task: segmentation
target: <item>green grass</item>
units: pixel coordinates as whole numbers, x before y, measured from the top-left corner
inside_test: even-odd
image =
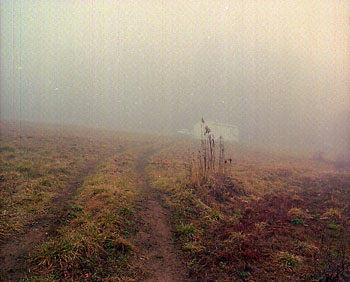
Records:
[[[327,227],[328,229],[337,231],[340,230],[340,226],[336,224],[331,223],[327,225]]]
[[[292,268],[296,268],[300,266],[302,264],[301,259],[297,256],[293,254],[291,254],[287,252],[283,252],[277,256],[278,261],[283,264],[287,266]]]
[[[196,227],[195,227],[193,223],[188,223],[190,224],[182,224],[178,225],[177,230],[177,232],[178,236],[193,237],[198,231]]]
[[[300,218],[294,218],[293,220],[292,218],[292,223],[296,225],[300,225],[304,224],[304,220]]]

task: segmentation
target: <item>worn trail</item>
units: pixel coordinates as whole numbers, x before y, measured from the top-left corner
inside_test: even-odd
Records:
[[[85,178],[95,170],[98,165],[105,157],[102,157],[89,163],[80,170],[77,175],[71,177],[66,186],[52,199],[50,208],[48,214],[37,216],[29,220],[27,224],[25,225],[23,234],[17,236],[11,240],[1,245],[0,246],[0,267],[2,275],[4,275],[7,281],[17,281],[28,273],[29,267],[26,258],[33,248],[43,241],[47,236],[55,234],[56,230],[60,225],[64,224],[65,216],[70,206],[76,191],[82,184]]]
[[[139,220],[137,232],[133,240],[135,245],[138,250],[137,263],[143,268],[149,270],[149,281],[186,281],[186,272],[184,267],[178,258],[171,230],[169,219],[170,216],[167,210],[162,207],[161,202],[157,194],[150,186],[145,170],[147,163],[147,159],[150,153],[146,153],[138,160],[136,168],[139,180],[139,185],[142,190],[142,201],[140,201],[138,209]]]

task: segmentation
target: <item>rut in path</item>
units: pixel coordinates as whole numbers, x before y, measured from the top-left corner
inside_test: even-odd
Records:
[[[94,171],[98,165],[106,156],[101,156],[100,158],[87,164],[76,175],[71,177],[66,186],[52,199],[50,208],[48,214],[34,217],[25,225],[23,234],[16,237],[0,246],[0,282],[1,280],[1,275],[5,275],[6,281],[17,281],[28,273],[28,265],[26,261],[26,257],[33,249],[36,246],[49,235],[54,235],[58,227],[64,223],[65,214],[69,211],[69,207],[71,202],[78,187],[80,187],[85,178]]]
[[[169,212],[162,207],[160,200],[155,191],[152,190],[145,172],[145,168],[147,163],[147,159],[150,153],[145,153],[137,162],[136,170],[138,175],[140,188],[142,188],[142,200],[139,205],[138,210],[139,218],[138,229],[133,241],[138,251],[138,264],[143,268],[150,272],[149,281],[186,281],[186,270],[177,257],[169,220]]]

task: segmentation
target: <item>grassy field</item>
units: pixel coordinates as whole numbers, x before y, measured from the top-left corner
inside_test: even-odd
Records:
[[[102,277],[123,276],[122,272],[128,270],[128,254],[132,249],[132,244],[123,238],[132,230],[131,224],[136,191],[134,175],[134,161],[140,151],[148,146],[151,138],[142,139],[139,135],[125,133],[70,127],[61,128],[56,125],[2,122],[1,127],[1,156],[0,243],[0,280],[15,280],[25,277],[36,280],[79,279],[90,278],[96,281]]]
[[[331,164],[285,153],[253,151],[237,145],[226,145],[226,158],[232,158],[232,163],[224,165],[225,175],[211,175],[205,180],[199,179],[195,170],[196,149],[200,145],[190,142],[176,144],[170,149],[164,150],[153,156],[149,168],[153,187],[162,194],[163,205],[172,211],[172,219],[178,244],[182,246],[182,257],[188,267],[190,280],[198,281],[345,281],[350,278],[350,174],[349,169],[335,170]],[[186,148],[193,148],[189,152]]]
[[[62,127],[44,124],[1,122],[0,177],[0,280],[45,281],[165,281],[278,281],[347,281],[350,277],[350,168],[335,169],[332,163],[318,161],[311,158],[283,152],[259,151],[232,144],[226,144],[226,157],[233,160],[224,165],[224,174],[211,173],[205,180],[198,174],[197,157],[199,142],[189,139],[71,127]]]
[[[73,134],[74,128],[62,135],[62,129],[34,126],[30,124],[20,127],[19,124],[1,123],[1,130],[1,188],[2,196],[0,200],[1,215],[0,222],[1,229],[0,242],[4,241],[18,233],[22,233],[24,227],[37,215],[47,214],[52,200],[63,187],[68,184],[72,176],[78,174],[86,165],[95,161],[112,148],[111,144],[95,139],[83,137],[88,133]]]
[[[57,229],[55,236],[39,246],[33,256],[33,263],[38,268],[34,270],[44,276],[35,277],[45,280],[66,279],[82,279],[93,280],[110,279],[115,281],[124,277],[138,277],[138,270],[133,268],[129,262],[134,247],[127,239],[133,231],[132,220],[136,198],[135,185],[135,177],[133,171],[133,156],[128,153],[124,153],[103,162],[98,170],[94,175],[87,178],[77,192],[74,203],[64,225]],[[45,271],[39,270],[44,267]]]

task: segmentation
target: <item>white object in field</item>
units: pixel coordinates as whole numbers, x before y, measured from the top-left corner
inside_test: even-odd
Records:
[[[222,136],[224,141],[233,141],[238,142],[239,140],[239,130],[237,126],[233,126],[233,125],[215,122],[211,121],[207,121],[204,126],[208,126],[210,129],[215,138],[220,138],[218,137]],[[202,131],[202,122],[199,122],[194,125],[193,133],[195,138],[201,138]]]
[[[191,132],[185,129],[180,129],[182,130],[178,130],[177,133],[181,135],[191,135]]]

